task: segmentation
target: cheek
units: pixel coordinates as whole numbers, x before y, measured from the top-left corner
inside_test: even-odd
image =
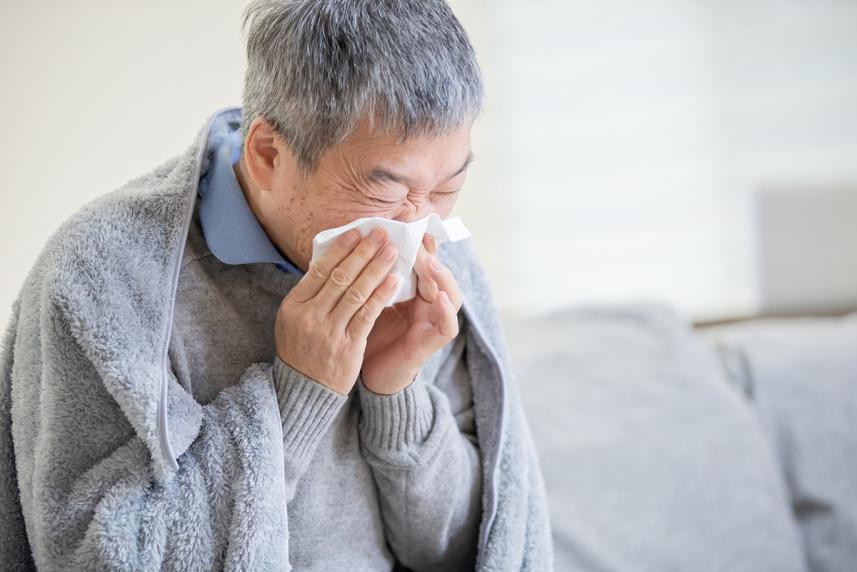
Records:
[[[371,217],[377,217],[390,218],[396,211],[398,207],[394,205],[389,205],[371,202],[365,202],[358,200],[340,204],[339,206],[343,218],[347,219],[344,224],[358,218]]]
[[[349,198],[340,198],[339,200],[331,201],[318,207],[313,214],[314,224],[318,231],[343,226],[357,219],[370,217],[393,218],[394,207],[366,202]]]
[[[431,212],[438,214],[442,218],[446,218],[452,211],[455,205],[457,198],[457,194],[453,195],[443,196],[439,198],[431,200]]]
[[[393,218],[401,207],[400,204],[390,204],[374,200],[360,193],[344,193],[335,204],[331,205],[331,211],[337,213],[337,218],[343,219],[345,224],[358,218],[372,217]]]

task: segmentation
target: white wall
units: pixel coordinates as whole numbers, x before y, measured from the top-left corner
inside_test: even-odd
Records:
[[[3,130],[0,140],[0,245],[4,270],[0,285],[0,323],[6,324],[13,299],[49,233],[85,202],[115,188],[185,149],[207,116],[217,108],[239,102],[244,57],[238,21],[242,8],[241,3],[218,0],[171,2],[5,0],[0,6],[0,114]]]
[[[750,194],[757,188],[800,181],[807,186],[850,181],[857,190],[857,3],[832,0],[679,1],[661,0],[656,2],[555,0],[517,1],[498,2],[498,47],[494,97],[504,105],[496,117],[499,195],[503,197],[506,224],[519,221],[522,232],[507,239],[507,264],[498,264],[496,275],[515,277],[504,293],[504,303],[522,313],[589,301],[615,302],[631,298],[658,298],[671,302],[696,319],[753,313],[758,306]]]
[[[756,187],[774,181],[857,181],[857,2],[829,0],[680,1],[458,0],[452,3],[473,38],[485,73],[489,99],[474,133],[475,163],[456,210],[474,232],[474,240],[505,316],[543,311],[571,303],[657,298],[672,302],[694,318],[752,312],[757,306],[748,194]],[[49,233],[84,203],[184,150],[211,111],[240,102],[244,58],[239,21],[245,2],[220,0],[171,2],[6,0],[0,4],[0,121],[0,245],[4,272],[0,281],[0,323],[5,323],[14,296]]]

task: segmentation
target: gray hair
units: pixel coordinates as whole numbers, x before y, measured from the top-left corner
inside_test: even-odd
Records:
[[[241,132],[242,143],[254,118],[263,117],[291,148],[302,168],[312,171],[322,153],[350,134],[365,115],[374,126],[406,138],[422,135],[434,136],[456,129],[477,116],[482,105],[483,87],[480,70],[467,35],[444,0],[253,0],[244,12],[243,27],[247,35],[247,64],[244,89]]]

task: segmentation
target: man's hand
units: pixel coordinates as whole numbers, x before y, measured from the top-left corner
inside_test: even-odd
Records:
[[[369,333],[395,289],[396,277],[389,273],[398,254],[392,243],[385,245],[386,233],[383,229],[376,229],[362,240],[358,231],[353,229],[340,236],[329,250],[310,266],[309,270],[283,300],[278,310],[275,326],[275,339],[277,354],[282,361],[301,373],[343,395],[347,394],[356,382],[363,361]]]
[[[418,296],[384,309],[376,320],[368,337],[362,370],[363,383],[372,393],[385,394],[396,393],[411,383],[424,362],[429,356],[459,334],[457,314],[463,302],[456,280],[450,271],[435,258],[436,246],[431,236],[425,234],[414,268],[418,276]],[[432,263],[437,263],[437,269],[432,267]]]

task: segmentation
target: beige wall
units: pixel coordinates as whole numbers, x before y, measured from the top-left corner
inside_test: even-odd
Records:
[[[91,1],[70,2],[35,0],[6,1],[0,4],[0,65],[4,86],[0,93],[3,133],[0,142],[0,235],[4,272],[0,285],[0,322],[5,323],[11,303],[26,274],[49,234],[82,204],[117,187],[185,149],[210,111],[239,101],[243,58],[238,22],[242,5],[228,1],[164,2]]]

